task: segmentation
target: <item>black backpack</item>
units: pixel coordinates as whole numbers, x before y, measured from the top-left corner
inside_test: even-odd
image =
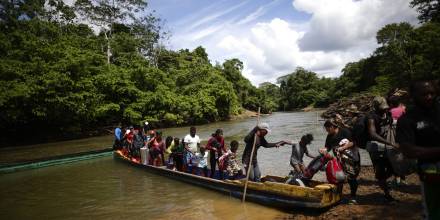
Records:
[[[352,130],[353,139],[357,147],[364,149],[366,148],[366,145],[370,138],[369,137],[367,125],[368,125],[368,117],[365,115],[363,115],[357,119],[354,124]]]

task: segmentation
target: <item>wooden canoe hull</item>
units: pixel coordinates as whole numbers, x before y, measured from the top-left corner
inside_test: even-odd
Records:
[[[324,183],[318,184],[313,188],[307,187],[303,187],[268,181],[261,183],[249,181],[246,196],[246,200],[283,209],[304,208],[323,209],[337,204],[341,198],[341,189],[333,185]],[[153,173],[198,186],[213,190],[239,198],[242,198],[244,184],[244,180],[220,180],[199,176],[155,166],[145,165],[134,161],[124,156],[120,151],[114,151],[114,158],[125,162],[129,164],[147,171]],[[282,179],[282,177],[270,176],[275,179]]]

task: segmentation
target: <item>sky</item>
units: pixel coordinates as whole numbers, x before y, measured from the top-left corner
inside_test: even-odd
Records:
[[[247,78],[256,86],[263,82],[270,82],[275,83],[278,77],[291,73],[299,66],[315,72],[320,76],[333,77],[341,76],[341,71],[346,64],[370,56],[378,46],[375,38],[377,31],[387,24],[399,22],[408,22],[414,25],[418,24],[416,11],[409,7],[410,0],[149,0],[149,10],[165,21],[165,29],[171,32],[170,38],[163,43],[167,47],[174,50],[187,49],[191,50],[199,46],[205,47],[212,63],[222,63],[228,59],[237,58],[244,62],[243,75]]]

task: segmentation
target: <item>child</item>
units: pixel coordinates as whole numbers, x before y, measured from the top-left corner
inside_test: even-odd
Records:
[[[291,184],[297,184],[295,183],[296,181],[299,185],[304,186],[304,183],[300,180],[304,177],[309,175],[306,172],[306,168],[305,168],[303,160],[304,154],[311,158],[315,158],[314,156],[310,155],[307,147],[313,140],[314,139],[312,134],[307,134],[302,136],[300,141],[297,145],[292,142],[287,142],[287,144],[291,144],[292,146],[292,151],[290,161],[290,163],[293,168],[293,170],[289,173],[288,180],[285,182]]]
[[[288,144],[292,144],[292,152],[290,160],[290,163],[296,173],[299,173],[304,174],[305,170],[303,159],[305,153],[309,158],[314,158],[314,156],[310,155],[307,147],[313,140],[314,139],[312,134],[307,134],[302,136],[300,142],[297,144],[290,143]]]
[[[228,179],[235,179],[237,176],[242,175],[242,171],[240,166],[236,159],[237,157],[237,152],[239,145],[239,144],[236,140],[232,140],[230,144],[230,150],[227,151],[227,153],[220,157],[219,161],[220,167],[219,165],[220,170],[225,171],[227,175]]]
[[[200,176],[200,172],[203,171],[204,176],[207,177],[208,177],[208,153],[205,148],[201,146],[200,149],[200,153],[196,153],[195,155],[195,159],[192,161],[197,164],[193,164],[193,166],[197,166],[197,170],[195,174]]]

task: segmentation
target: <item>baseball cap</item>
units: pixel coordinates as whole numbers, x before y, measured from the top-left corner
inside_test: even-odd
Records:
[[[382,110],[387,109],[389,108],[389,104],[388,106],[386,99],[380,96],[378,96],[373,99],[373,105],[375,109],[380,109]]]
[[[270,128],[268,123],[261,123],[257,125],[258,129],[265,130],[268,132],[270,132]]]

